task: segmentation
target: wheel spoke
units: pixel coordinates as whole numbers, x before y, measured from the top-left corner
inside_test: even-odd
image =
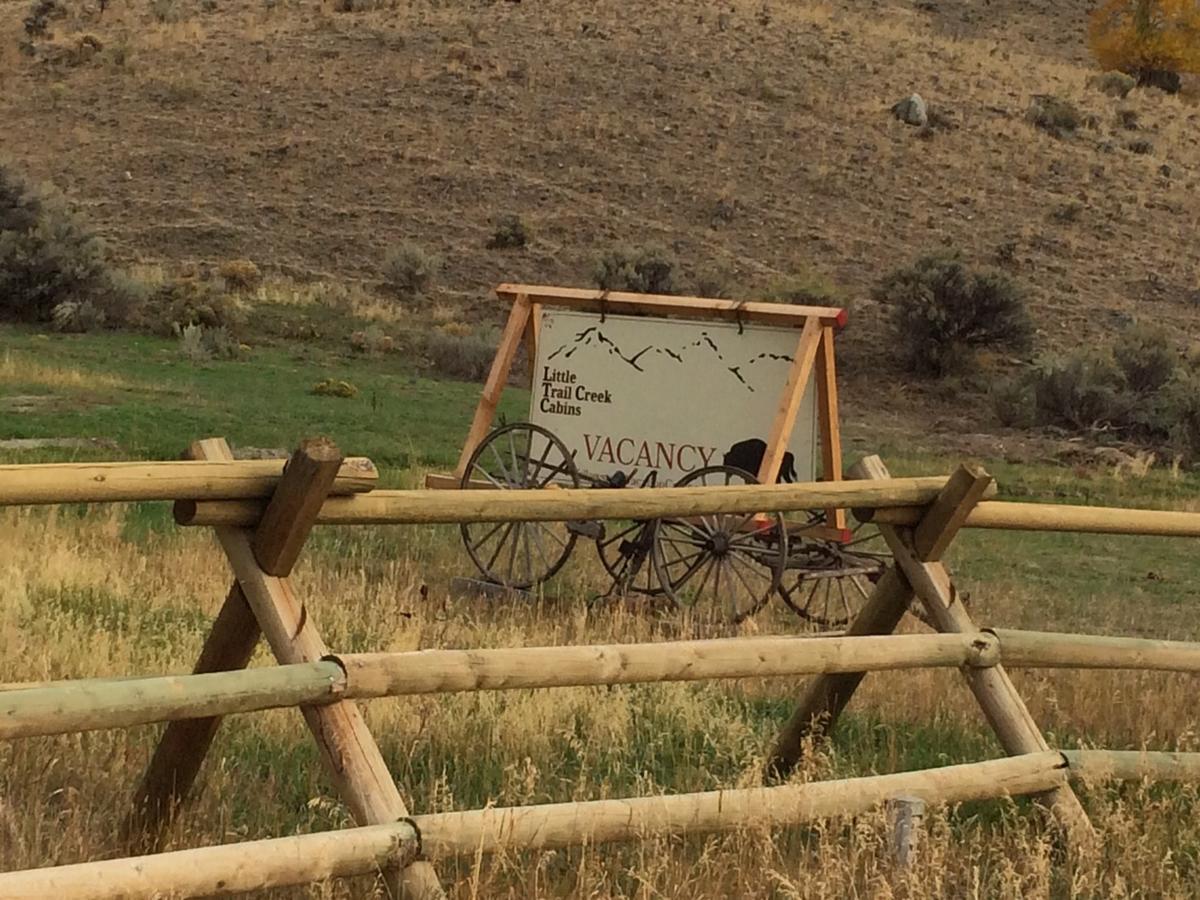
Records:
[[[837,585],[843,609],[845,614],[847,623],[854,617],[847,599],[844,583],[844,579],[837,579]]]
[[[495,550],[489,559],[486,568],[490,572],[511,534],[515,524],[510,522],[506,526],[505,532],[498,543]]]
[[[480,473],[494,486],[499,489],[508,489],[507,484],[503,484],[495,479],[491,474],[478,463],[475,463],[472,468]]]
[[[488,446],[499,467],[506,486],[510,489],[515,485],[502,458],[496,448],[495,442],[490,442]]]
[[[510,586],[514,583],[513,575],[516,567],[517,553],[520,542],[520,537],[523,532],[523,523],[514,523],[515,531],[511,543],[508,555],[507,569],[508,579],[505,583]]]
[[[568,543],[561,538],[553,529],[549,527],[543,521],[535,523],[542,533],[547,535],[559,545],[563,550],[567,549]]]
[[[501,529],[504,528],[506,523],[502,522],[495,525],[485,534],[473,543],[469,543],[468,545],[471,550],[477,550],[481,548],[485,542]]]

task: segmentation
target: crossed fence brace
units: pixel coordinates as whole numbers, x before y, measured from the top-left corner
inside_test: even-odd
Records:
[[[251,528],[223,525],[214,528],[236,578],[205,642],[195,674],[244,669],[262,635],[280,664],[313,663],[326,658],[329,652],[289,577],[343,461],[331,441],[305,441],[291,458],[258,524]],[[992,486],[992,477],[979,468],[964,466],[955,472],[915,526],[879,525],[895,559],[846,633],[851,636],[892,634],[915,595],[939,632],[966,635],[980,632],[958,599],[953,583],[941,560],[973,508]],[[336,789],[359,825],[384,825],[406,820],[409,812],[373,738],[353,700],[300,707]],[[188,795],[221,721],[219,716],[170,722],[139,785],[125,831],[130,843],[144,849],[157,847],[165,824],[174,818]],[[823,674],[811,680],[772,751],[766,773],[769,780],[782,781],[796,765],[809,738],[829,732],[866,673]],[[1002,665],[962,668],[964,676],[1005,751],[1012,756],[1043,753],[1050,749]],[[410,842],[383,871],[392,896],[428,900],[444,896],[432,865],[413,856]],[[1040,797],[1073,847],[1092,847],[1095,835],[1082,806],[1064,778]],[[189,449],[190,458],[213,461],[233,459],[226,441],[216,438],[197,442]],[[851,479],[889,479],[889,474],[878,457],[868,457],[848,472]]]

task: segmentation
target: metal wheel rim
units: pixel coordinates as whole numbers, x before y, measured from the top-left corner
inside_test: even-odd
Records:
[[[779,593],[787,606],[803,619],[821,627],[838,628],[849,624],[867,602],[875,584],[882,575],[890,558],[882,538],[874,526],[861,523],[853,530],[850,540],[845,543],[806,539],[795,549],[792,564],[801,569],[793,587],[782,586]]]
[[[665,519],[660,521],[654,545],[653,563],[663,592],[680,607],[699,611],[708,618],[737,624],[759,611],[781,585],[787,554],[786,526],[782,515],[775,513],[763,516],[734,514],[695,517],[696,521]],[[748,484],[759,483],[751,473],[729,466],[713,466],[697,470],[684,477],[676,486]]]
[[[560,570],[572,552],[577,536],[566,528],[565,522],[482,522],[461,524],[460,531],[466,550],[478,570],[488,581],[516,590],[528,589],[544,582]],[[551,431],[530,423],[514,423],[494,430],[480,444],[470,458],[461,482],[463,488],[481,478],[501,490],[533,490],[545,488],[557,479],[567,479],[569,487],[579,487],[579,479],[573,458],[563,443]]]

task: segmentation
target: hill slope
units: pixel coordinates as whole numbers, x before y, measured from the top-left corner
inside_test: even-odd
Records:
[[[64,189],[128,258],[180,261],[249,256],[265,267],[297,275],[376,278],[389,246],[410,237],[446,258],[443,282],[451,292],[478,297],[499,280],[588,284],[593,258],[611,245],[656,243],[674,250],[689,280],[719,270],[737,295],[751,294],[779,276],[815,268],[844,288],[853,308],[843,356],[851,390],[870,400],[855,381],[889,369],[879,310],[865,295],[881,274],[923,252],[954,247],[976,262],[1002,260],[1031,288],[1043,349],[1089,341],[1138,315],[1195,335],[1200,319],[1200,247],[1193,239],[1200,216],[1200,109],[1191,98],[1138,90],[1122,101],[1087,87],[1086,2],[843,0],[827,3],[513,2],[409,5],[363,12],[334,12],[332,5],[222,0],[207,14],[177,0],[156,0],[152,8],[177,22],[159,24],[147,5],[116,0],[103,14],[86,6],[51,24],[57,45],[73,49],[82,33],[95,34],[104,49],[73,66],[20,55],[25,2],[0,6],[0,152]],[[1042,93],[1070,97],[1091,120],[1075,134],[1057,139],[1025,121],[1031,98]],[[894,120],[887,108],[915,89],[949,122],[927,134]],[[518,212],[535,239],[525,252],[485,250],[496,216]]]

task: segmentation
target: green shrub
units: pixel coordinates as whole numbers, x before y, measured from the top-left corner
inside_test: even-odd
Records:
[[[133,314],[141,298],[131,284],[111,267],[104,243],[71,212],[61,198],[47,189],[37,189],[6,166],[0,164],[0,319],[31,322],[55,322],[55,309],[64,302],[78,304],[59,313],[59,321],[68,322],[73,330],[86,324],[124,324]],[[83,304],[90,304],[85,314]]]
[[[1039,363],[1030,378],[1033,398],[1035,419],[1038,424],[1056,426],[1078,431],[1092,430],[1102,425],[1122,424],[1126,422],[1132,407],[1121,370],[1110,351],[1087,348],[1056,358],[1049,358]]]
[[[1151,394],[1166,386],[1179,367],[1180,357],[1166,331],[1160,327],[1136,325],[1124,331],[1114,345],[1113,352],[1115,360],[1122,373],[1127,387],[1136,394],[1143,395]]]
[[[222,328],[233,334],[244,324],[245,312],[238,299],[225,293],[217,282],[188,278],[182,278],[165,282],[157,287],[150,296],[143,319],[144,326],[155,333],[165,336],[179,336],[187,326],[196,326],[208,329]]]
[[[874,298],[890,308],[890,317],[904,362],[915,373],[942,376],[969,366],[977,349],[992,348],[1023,353],[1031,346],[1033,329],[1023,292],[1014,281],[1002,273],[972,272],[955,256],[926,256],[909,267],[898,270],[885,277],[873,291]]]
[[[1027,120],[1037,127],[1057,137],[1062,137],[1078,129],[1083,123],[1083,118],[1079,111],[1071,101],[1050,95],[1035,96],[1027,113]]]
[[[327,396],[350,399],[358,395],[358,388],[347,381],[327,378],[313,385],[310,392],[319,396]]]
[[[594,273],[594,279],[598,287],[603,290],[658,294],[677,294],[674,284],[675,263],[665,250],[655,247],[646,247],[641,249],[621,248],[610,250],[598,260]]]
[[[181,328],[178,335],[180,357],[195,363],[216,359],[231,360],[241,358],[243,347],[224,326],[208,328],[194,324],[188,324]]]
[[[385,282],[396,295],[403,299],[410,299],[425,293],[433,283],[437,271],[441,265],[440,259],[434,254],[427,252],[412,242],[404,242],[391,252],[385,261],[383,274]]]
[[[425,334],[423,350],[433,369],[440,374],[459,379],[481,382],[486,379],[496,354],[496,341],[492,335],[469,334],[465,335],[435,329]]]
[[[768,286],[762,297],[765,301],[802,305],[833,306],[840,305],[839,292],[830,281],[821,274],[813,272],[805,272],[800,274],[794,274],[777,279]]]
[[[49,24],[51,20],[67,17],[68,11],[64,4],[56,0],[34,0],[30,7],[28,14],[23,21],[23,25],[26,35],[32,39],[50,37]]]
[[[716,299],[729,298],[731,294],[730,282],[731,277],[729,272],[718,266],[701,271],[696,278],[695,295],[699,297]]]
[[[107,319],[105,313],[90,300],[77,301],[67,300],[56,305],[51,312],[51,326],[56,331],[66,333],[81,333],[98,330],[103,327]]]
[[[1200,372],[1184,361],[1164,329],[1136,325],[1119,335],[1112,348],[1084,348],[1062,356],[1042,360],[1028,372],[994,388],[991,395],[995,411],[1004,424],[1026,427],[1031,425],[1054,426],[1076,432],[1106,431],[1125,440],[1170,450],[1190,464],[1200,455]]]
[[[1165,428],[1167,445],[1188,464],[1195,464],[1200,456],[1200,373],[1180,367],[1175,376],[1162,392],[1157,408],[1158,418]]]
[[[485,246],[489,249],[515,249],[524,248],[529,240],[529,233],[519,216],[512,214],[507,214],[499,217],[495,230]]]

